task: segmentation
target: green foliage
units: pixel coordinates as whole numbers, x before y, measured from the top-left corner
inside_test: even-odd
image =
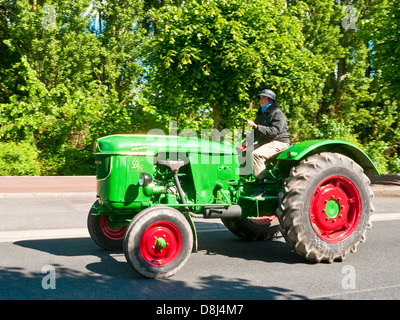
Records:
[[[323,79],[318,76],[326,66],[320,57],[315,57],[304,45],[304,39],[300,22],[291,10],[283,11],[283,1],[235,1],[231,0],[205,1],[186,1],[184,6],[166,6],[152,14],[157,26],[157,36],[152,43],[152,52],[148,60],[151,67],[150,80],[154,92],[158,92],[161,101],[167,104],[167,108],[163,108],[163,114],[172,119],[189,123],[200,114],[204,117],[212,117],[214,128],[232,128],[239,117],[252,117],[258,108],[257,94],[261,88],[270,87],[277,92],[284,110],[292,115],[302,117],[306,106],[315,112],[318,108],[318,104],[308,98]],[[181,117],[181,109],[189,118]],[[315,60],[316,64],[309,63]]]
[[[355,145],[359,147],[362,147],[358,141],[357,135],[353,133],[352,127],[351,123],[347,123],[343,120],[338,120],[333,117],[323,116],[317,127],[312,128],[312,132],[313,136],[317,139],[326,139],[341,140],[346,141]]]
[[[394,156],[389,159],[388,170],[390,172],[399,173],[400,171],[400,159],[399,159],[397,154],[394,155]]]
[[[300,1],[268,0],[188,0],[124,0],[120,1],[82,0],[70,1],[62,0],[31,1],[27,0],[0,0],[0,140],[19,155],[12,164],[8,156],[7,174],[94,174],[92,143],[97,137],[117,133],[145,133],[156,127],[169,133],[171,120],[177,122],[177,130],[192,129],[199,133],[203,129],[233,129],[239,125],[239,117],[252,119],[259,106],[257,94],[264,88],[271,88],[277,93],[278,101],[287,117],[292,143],[313,138],[346,140],[364,149],[377,164],[381,172],[399,172],[400,134],[399,120],[400,102],[400,45],[397,40],[400,29],[400,0],[364,0],[340,1],[306,0]],[[348,4],[354,12],[354,28],[344,29],[341,22],[348,20]],[[30,160],[22,160],[31,170],[19,169],[23,148],[30,148]],[[53,13],[45,9],[45,5],[54,9]]]
[[[27,141],[22,141],[18,143],[14,142],[0,142],[0,176],[8,176],[31,175],[40,175],[40,168],[38,164],[38,158],[39,154],[36,148],[31,144]]]
[[[381,174],[385,174],[388,173],[387,166],[388,159],[385,156],[389,148],[389,144],[383,141],[372,141],[366,145],[366,152],[374,162],[378,170]]]
[[[6,1],[2,4],[0,48],[4,54],[0,59],[0,65],[6,67],[0,69],[0,85],[1,89],[0,102],[0,138],[5,141],[18,141],[32,138],[40,152],[43,174],[93,174],[94,170],[91,157],[91,147],[96,137],[118,132],[129,132],[131,128],[133,92],[141,79],[144,68],[139,60],[143,36],[140,28],[134,28],[141,9],[136,1],[129,0],[103,4],[99,1],[81,0],[72,2],[64,0],[46,1],[47,6],[53,6],[55,14],[55,28],[43,28],[43,22],[48,13],[40,1],[36,6],[26,0],[16,2]],[[100,30],[94,26],[100,19],[102,26],[108,26]],[[79,158],[85,163],[72,165]],[[96,12],[101,12],[101,16],[95,16]]]

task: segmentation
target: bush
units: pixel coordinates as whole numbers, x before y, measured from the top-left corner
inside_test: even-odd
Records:
[[[6,142],[0,143],[0,176],[12,176],[35,175],[40,175],[40,165],[38,159],[38,152],[35,146],[27,141],[23,141],[19,142]]]
[[[397,155],[396,153],[395,156],[389,159],[389,163],[388,168],[389,166],[389,172],[393,174],[399,174],[400,172],[400,160]]]
[[[96,173],[95,168],[93,151],[91,146],[85,149],[73,148],[66,148],[63,153],[65,161],[64,166],[60,169],[62,169],[59,174],[66,175],[95,175]]]
[[[366,145],[365,151],[369,156],[372,160],[380,173],[383,174],[388,174],[388,158],[387,160],[386,154],[389,150],[389,146],[387,142],[381,141],[372,141]]]
[[[327,139],[342,140],[353,144],[361,148],[363,147],[358,140],[357,134],[353,133],[352,124],[348,123],[341,119],[337,119],[324,115],[316,127],[311,129],[312,134],[314,138],[319,139]]]

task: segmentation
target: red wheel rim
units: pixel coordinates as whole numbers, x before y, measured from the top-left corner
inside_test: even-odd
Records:
[[[140,252],[144,260],[148,263],[154,266],[164,266],[176,259],[180,252],[182,247],[182,238],[180,230],[172,223],[167,221],[160,221],[152,224],[144,231],[140,241]]]
[[[323,240],[327,242],[337,243],[343,241],[353,233],[357,226],[360,220],[362,209],[361,198],[357,188],[351,180],[343,176],[333,176],[324,180],[316,189],[311,199],[310,208],[310,218],[312,227],[316,234]]]
[[[115,241],[122,240],[124,237],[127,226],[123,226],[118,228],[114,228],[110,227],[109,222],[109,217],[105,215],[102,215],[100,219],[100,227],[103,234],[108,238],[112,240],[117,240]]]

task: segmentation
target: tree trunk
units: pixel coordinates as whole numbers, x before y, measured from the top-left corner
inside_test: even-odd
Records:
[[[213,110],[213,117],[214,123],[213,127],[214,129],[218,129],[219,126],[221,122],[221,114],[219,108],[219,107],[214,105]]]

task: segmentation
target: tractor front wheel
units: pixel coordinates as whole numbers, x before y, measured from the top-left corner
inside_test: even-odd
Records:
[[[369,186],[370,182],[360,166],[351,159],[341,154],[331,153],[322,153],[311,156],[292,169],[289,176],[284,182],[284,189],[279,195],[279,206],[277,210],[281,232],[287,243],[296,253],[310,261],[319,262],[332,262],[336,260],[344,260],[347,254],[355,251],[359,243],[365,241],[365,234],[370,225],[370,216],[373,211],[372,200],[373,194]]]
[[[190,225],[182,213],[172,208],[160,206],[161,207],[151,207],[140,212],[131,222],[127,230],[124,241],[124,251],[126,259],[132,268],[142,275],[149,278],[166,278],[171,276],[177,272],[185,264],[189,257],[193,247],[193,234]]]

